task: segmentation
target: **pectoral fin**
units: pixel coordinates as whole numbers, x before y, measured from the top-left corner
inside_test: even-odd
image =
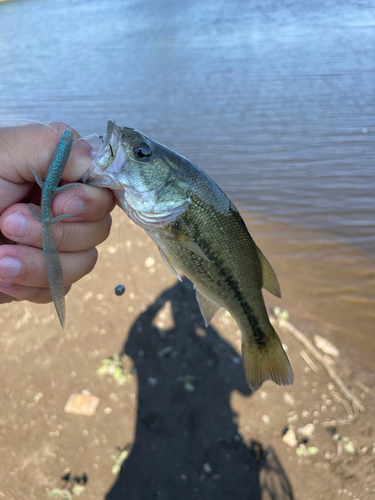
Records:
[[[159,250],[162,258],[164,262],[171,271],[177,278],[179,281],[183,281],[182,280],[176,269],[174,267],[170,259],[163,251],[159,246]]]
[[[266,258],[258,247],[256,247],[257,253],[261,264],[263,279],[263,287],[268,291],[274,295],[280,298],[281,297],[281,293],[278,281],[276,276],[270,264]]]
[[[197,244],[190,238],[184,234],[178,229],[174,228],[172,228],[172,232],[171,232],[169,237],[180,244],[184,246],[204,259],[209,262],[208,258]]]
[[[205,322],[206,327],[208,326],[211,320],[217,312],[222,306],[219,305],[211,299],[200,290],[196,286],[196,297],[203,317]]]

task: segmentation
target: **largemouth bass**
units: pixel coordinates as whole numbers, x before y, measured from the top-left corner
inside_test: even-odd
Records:
[[[242,333],[242,355],[247,381],[251,389],[257,390],[268,378],[281,385],[293,384],[293,374],[288,358],[275,331],[269,321],[261,289],[266,289],[280,298],[280,291],[276,276],[270,265],[251,237],[242,218],[234,205],[215,183],[201,170],[187,159],[134,129],[119,126],[112,120],[108,120],[107,134],[91,168],[83,180],[88,184],[112,189],[119,205],[135,223],[142,227],[158,247],[165,263],[179,280],[181,272],[194,283],[197,298],[206,326],[221,307],[227,309],[235,319]]]

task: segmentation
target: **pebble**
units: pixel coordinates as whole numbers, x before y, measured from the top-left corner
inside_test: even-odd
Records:
[[[295,399],[290,393],[286,392],[284,394],[284,401],[289,405],[293,407],[295,407],[296,404]]]
[[[313,423],[309,423],[304,426],[297,429],[297,432],[303,436],[304,437],[311,438],[315,429],[315,425]]]
[[[292,447],[292,448],[297,446],[298,445],[298,441],[295,433],[293,429],[291,428],[289,428],[285,433],[282,438],[282,439],[288,446]]]
[[[85,415],[89,416],[94,414],[100,401],[100,399],[90,394],[72,394],[69,398],[64,409],[64,412],[79,415]]]

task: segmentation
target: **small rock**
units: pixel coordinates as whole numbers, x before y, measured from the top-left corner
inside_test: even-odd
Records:
[[[314,335],[314,342],[317,347],[323,352],[330,355],[335,357],[339,357],[340,353],[338,349],[334,346],[326,339],[318,335]]]
[[[268,415],[263,415],[262,418],[263,422],[267,425],[270,423],[270,419]]]
[[[315,429],[315,425],[313,423],[309,423],[304,426],[297,429],[297,432],[300,434],[304,437],[311,438]]]
[[[95,413],[97,407],[100,401],[98,398],[90,394],[72,394],[69,398],[67,403],[64,409],[64,412],[79,415],[87,415],[89,416]]]
[[[112,413],[112,408],[110,407],[106,407],[104,410],[104,414],[108,414]]]
[[[284,401],[289,405],[293,407],[295,407],[296,404],[295,399],[290,393],[286,392],[284,392]]]
[[[298,441],[295,433],[293,429],[291,428],[289,428],[285,433],[282,438],[282,439],[288,446],[292,447],[292,448],[297,446],[298,445]]]

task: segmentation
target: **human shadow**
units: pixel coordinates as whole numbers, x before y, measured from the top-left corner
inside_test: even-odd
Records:
[[[123,351],[134,360],[139,383],[138,412],[134,445],[120,472],[118,479],[106,496],[106,500],[146,500],[154,498],[165,500],[199,500],[203,499],[262,500],[259,474],[264,462],[263,452],[259,453],[259,444],[248,447],[239,435],[235,415],[230,406],[230,394],[235,390],[249,397],[251,392],[246,383],[241,361],[236,351],[210,326],[205,328],[195,297],[192,285],[188,282],[179,283],[167,290],[139,316],[133,325]],[[154,325],[155,318],[169,301],[175,326],[162,331]]]

